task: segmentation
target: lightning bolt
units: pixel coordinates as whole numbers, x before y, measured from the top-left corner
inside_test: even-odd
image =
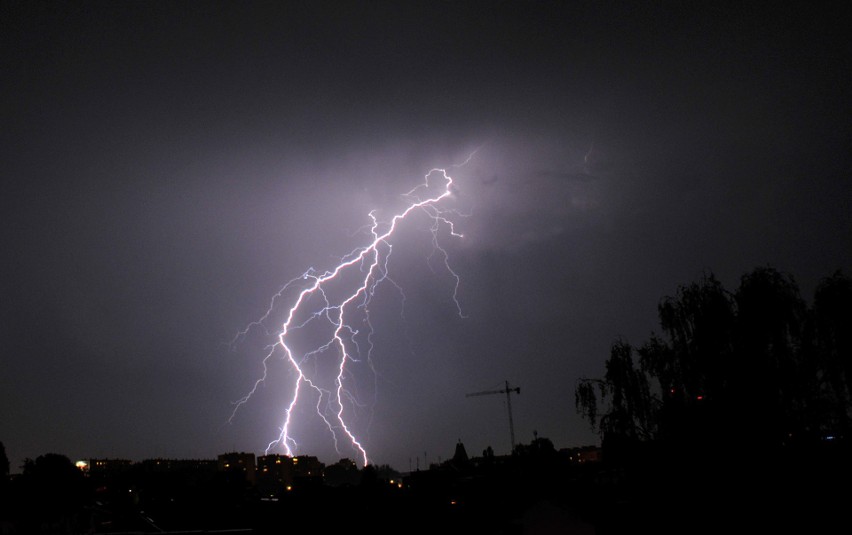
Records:
[[[266,452],[281,446],[290,457],[299,447],[292,433],[294,411],[304,397],[302,391],[306,388],[314,390],[318,397],[316,411],[331,433],[336,450],[340,453],[339,440],[347,441],[366,467],[370,460],[361,439],[356,436],[348,419],[347,407],[361,406],[346,386],[350,365],[360,360],[363,353],[375,379],[376,373],[372,360],[373,344],[373,327],[369,306],[378,286],[386,281],[396,287],[405,303],[405,295],[401,287],[390,276],[389,265],[398,228],[413,213],[423,213],[432,221],[429,226],[433,251],[428,261],[437,254],[443,268],[454,280],[452,297],[459,315],[464,317],[458,298],[460,278],[450,265],[448,252],[440,245],[439,236],[443,228],[451,236],[461,238],[463,234],[457,232],[452,217],[462,215],[456,211],[441,207],[443,201],[453,194],[453,179],[445,169],[434,168],[425,175],[424,182],[404,194],[405,208],[387,221],[381,222],[374,211],[368,213],[370,223],[364,227],[370,242],[353,250],[331,269],[323,272],[310,268],[300,276],[291,280],[273,297],[265,314],[236,335],[235,343],[253,328],[262,328],[285,295],[300,287],[294,301],[289,306],[286,318],[263,359],[263,372],[249,392],[235,403],[229,422],[267,379],[270,359],[280,352],[295,374],[291,397],[284,411],[283,424],[277,437],[268,444]],[[306,352],[297,352],[292,338],[295,332],[318,322],[323,323],[330,332],[321,344]],[[332,388],[323,388],[315,373],[310,373],[310,363],[316,368],[317,356],[330,352],[338,358]],[[359,332],[350,318],[359,311],[366,327],[366,349],[362,350],[357,339]],[[452,167],[459,167],[468,163],[476,151],[463,162]]]

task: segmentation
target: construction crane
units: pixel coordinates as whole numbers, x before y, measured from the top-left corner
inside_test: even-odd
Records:
[[[478,396],[496,394],[505,394],[506,396],[508,412],[511,447],[510,453],[514,452],[515,442],[511,404],[511,400],[510,397],[512,393],[520,394],[520,387],[511,388],[508,381],[505,381],[505,388],[498,390],[494,390],[484,391],[466,394],[466,397]]]

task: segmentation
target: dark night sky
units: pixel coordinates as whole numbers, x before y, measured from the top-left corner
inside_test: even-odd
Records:
[[[0,247],[0,435],[15,472],[24,458],[55,451],[74,457],[211,457],[229,450],[261,452],[277,433],[292,377],[280,359],[264,388],[227,424],[233,405],[261,374],[264,338],[256,334],[231,347],[233,336],[264,313],[274,293],[310,266],[326,270],[365,238],[355,233],[373,208],[387,211],[433,167],[450,167],[480,148],[466,166],[450,169],[457,187],[456,204],[471,214],[458,220],[463,240],[442,238],[461,281],[459,299],[467,318],[456,315],[450,278],[429,256],[428,234],[414,224],[403,230],[391,267],[406,294],[404,323],[398,293],[388,286],[375,303],[377,391],[370,425],[358,428],[373,461],[407,471],[411,457],[450,457],[457,438],[475,455],[491,444],[499,454],[509,449],[505,401],[499,396],[466,399],[464,393],[500,387],[505,378],[523,389],[513,403],[517,439],[528,443],[534,430],[564,448],[598,441],[575,412],[573,394],[578,377],[600,375],[611,344],[618,336],[639,344],[657,327],[656,302],[711,270],[732,290],[744,272],[766,264],[795,275],[808,301],[818,280],[838,269],[852,272],[852,102],[847,4],[783,7],[776,3],[653,3],[627,7],[598,2],[370,2],[340,7],[337,2],[3,2],[0,6]],[[305,453],[336,461],[331,439],[305,411],[298,432]]]

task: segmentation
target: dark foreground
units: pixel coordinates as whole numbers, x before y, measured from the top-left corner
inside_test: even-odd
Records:
[[[848,444],[838,440],[800,447],[790,446],[762,452],[739,446],[706,448],[684,453],[683,449],[657,445],[645,445],[612,455],[600,462],[575,464],[550,451],[460,464],[449,463],[393,480],[379,478],[374,472],[363,470],[357,483],[332,487],[320,481],[304,482],[274,495],[261,496],[255,487],[243,481],[214,479],[207,481],[145,480],[126,488],[94,489],[94,498],[67,504],[66,509],[49,509],[51,488],[29,496],[41,496],[41,501],[26,500],[19,486],[7,490],[21,491],[4,497],[2,533],[175,533],[228,531],[232,533],[280,534],[309,529],[314,533],[369,533],[608,534],[646,532],[661,533],[714,533],[736,531],[768,532],[773,530],[819,532],[844,521],[850,497],[852,474]]]

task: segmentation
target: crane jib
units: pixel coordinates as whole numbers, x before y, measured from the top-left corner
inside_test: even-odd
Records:
[[[507,379],[505,382],[505,388],[498,390],[494,390],[484,391],[466,394],[467,397],[496,394],[506,394],[509,423],[511,446],[510,454],[514,452],[515,444],[515,440],[511,404],[511,393],[520,394],[520,387],[511,388]]]

